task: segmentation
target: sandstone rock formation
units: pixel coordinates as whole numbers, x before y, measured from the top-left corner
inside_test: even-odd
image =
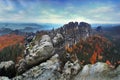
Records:
[[[34,66],[35,64],[39,64],[41,62],[46,60],[51,57],[54,53],[54,50],[53,45],[49,36],[47,35],[43,35],[41,39],[38,43],[39,44],[35,44],[31,49],[29,47],[28,52],[29,54],[26,56],[25,57],[22,61],[21,60],[17,66],[18,72],[19,73],[21,73],[27,70],[26,68],[28,68]]]
[[[61,77],[59,76],[61,75],[59,71],[60,69],[60,62],[58,58],[59,57],[57,53],[56,55],[52,56],[50,59],[45,62],[44,62],[39,65],[35,67],[34,67],[21,75],[14,78],[11,80],[19,80],[17,79],[22,80],[50,80],[48,79],[52,80],[56,80]]]
[[[87,23],[83,22],[77,23],[79,22],[69,22],[69,23],[64,25],[62,31],[63,29],[62,33],[64,33],[65,38],[65,42],[66,44],[70,44],[70,45],[77,42],[77,40],[78,42],[80,38],[85,39],[91,35],[92,34],[91,29],[92,31],[91,26],[91,25]]]
[[[91,33],[91,25],[87,23],[83,22],[77,23],[79,22],[71,22],[58,29],[50,31],[45,32],[37,33],[37,37],[35,36],[34,38],[30,38],[30,43],[29,41],[26,45],[25,55],[23,59],[22,58],[16,66],[17,71],[17,73],[15,77],[8,79],[9,76],[7,75],[0,75],[0,80],[46,80],[120,80],[120,67],[118,63],[118,67],[111,68],[110,66],[112,66],[111,64],[103,63],[103,61],[99,62],[100,60],[97,61],[98,58],[102,59],[103,57],[106,62],[105,57],[99,56],[97,57],[99,51],[103,54],[101,51],[101,50],[98,45],[99,42],[101,48],[102,47],[104,47],[102,45],[107,43],[100,43],[101,42],[106,40],[104,39],[100,39],[99,41],[99,37],[95,38],[94,36],[93,39],[93,44],[90,42],[92,42],[92,37],[90,37]],[[0,72],[5,70],[7,69],[8,71],[8,67],[5,67],[7,65],[2,63],[0,65]],[[96,55],[92,55],[93,52],[97,52],[95,54]],[[93,63],[92,64],[88,64],[90,63],[90,59]],[[80,43],[78,45],[77,43],[80,39]],[[91,43],[90,45],[86,44],[88,43],[86,42]],[[98,44],[96,45],[95,46],[95,41]],[[89,49],[89,52],[87,52],[87,49]],[[47,33],[49,35],[44,35]],[[91,57],[91,56],[93,56],[92,60]],[[8,77],[4,77],[4,76],[8,76]],[[108,45],[105,46],[109,47]],[[106,60],[110,61],[109,59]],[[68,44],[68,46],[65,45]],[[108,57],[108,56],[109,55],[105,56]],[[88,37],[89,39],[86,38]],[[32,45],[30,44],[33,43]],[[107,49],[109,48],[104,48]],[[83,54],[85,55],[80,55]],[[4,73],[7,74],[9,73]]]
[[[74,79],[75,80],[119,80],[120,78],[120,66],[115,70],[113,70],[109,67],[110,66],[105,63],[99,62],[97,63],[92,65],[90,64],[84,66],[83,68]]]
[[[50,59],[45,62],[44,62],[39,65],[35,67],[34,67],[26,72],[19,76],[14,77],[12,80],[70,80],[72,76],[74,76],[78,73],[81,68],[81,67],[78,62],[79,61],[76,61],[73,63],[69,61],[66,63],[63,70],[61,68],[61,61],[59,60],[59,56],[60,55],[56,54],[55,55],[50,58]]]
[[[4,76],[0,76],[0,80],[11,80],[9,78]]]
[[[7,76],[11,78],[11,77],[15,76],[16,72],[15,74],[15,63],[12,61],[8,61],[4,62],[1,62],[0,65],[0,76]]]
[[[55,37],[53,39],[53,43],[55,46],[60,44],[63,40],[64,39],[62,35],[63,34],[57,33]]]

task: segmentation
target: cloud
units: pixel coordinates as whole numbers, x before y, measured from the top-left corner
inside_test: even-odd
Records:
[[[7,0],[5,5],[5,2],[4,4],[2,0],[2,10],[6,11],[10,11],[14,10],[14,4],[9,0]]]
[[[120,15],[119,8],[117,8],[118,6],[117,2],[116,4],[108,2],[108,5],[106,0],[106,2],[99,1],[97,0],[96,2],[93,0],[92,1],[86,0],[86,2],[80,0],[78,1],[68,0],[64,0],[62,3],[61,0],[54,0],[56,1],[50,0],[28,0],[30,1],[24,0],[0,0],[0,21],[5,21],[22,22],[38,22],[57,23],[65,23],[71,21],[84,21],[92,23],[101,22],[116,22],[120,21],[120,19],[118,18]],[[95,2],[92,2],[93,1]]]
[[[114,9],[110,6],[101,6],[103,7],[98,7],[94,9],[90,10],[90,13],[97,13],[95,14],[100,13],[106,13],[114,11],[112,10]]]

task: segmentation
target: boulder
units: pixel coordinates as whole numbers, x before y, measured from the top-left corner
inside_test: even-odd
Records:
[[[72,76],[73,77],[74,76],[80,71],[81,67],[77,59],[76,61],[72,63],[72,62],[69,61],[67,62],[66,63],[63,70],[63,74],[61,75],[63,75],[65,79],[70,80]],[[63,77],[62,76],[62,78],[63,78]]]
[[[1,75],[0,80],[10,80],[8,77],[2,76]]]
[[[27,70],[28,68],[27,61],[26,63],[25,59],[21,59],[18,64],[16,64],[17,73],[20,74],[21,74]]]
[[[53,50],[54,50],[53,46],[51,42],[44,42],[40,43],[40,46],[35,47],[37,46],[32,47],[34,48],[30,50],[30,54],[28,56],[27,55],[25,59],[28,65],[32,65],[38,63],[47,59],[53,55]]]
[[[51,42],[51,39],[49,35],[43,35],[40,41],[40,43],[45,42]]]
[[[53,55],[55,56],[51,56],[53,57],[49,59],[51,60],[47,60],[46,62],[40,64],[40,66],[42,66],[46,68],[46,69],[50,69],[59,71],[60,69],[60,62],[58,58],[59,58],[59,55],[57,54]]]
[[[29,54],[26,56],[25,57],[23,61],[22,59],[21,63],[20,61],[17,67],[18,74],[19,73],[21,73],[34,66],[37,64],[41,63],[41,62],[46,60],[51,57],[54,53],[54,50],[53,45],[49,36],[47,35],[43,35],[41,39],[38,44],[35,45],[31,48],[33,49],[28,49]]]
[[[64,38],[63,38],[62,34],[58,33],[57,33],[55,37],[54,37],[52,41],[53,41],[53,43],[55,46],[61,43],[62,42]]]
[[[1,62],[0,65],[0,76],[6,76],[10,78],[15,76],[16,72],[15,69],[15,63],[12,61],[7,61],[5,62]]]
[[[95,63],[97,64],[91,64],[85,65],[82,70],[83,71],[80,71],[76,77],[75,76],[74,80],[119,80],[120,78],[120,67],[116,68],[118,69],[113,70],[109,67],[110,66],[105,63],[99,62]]]
[[[12,80],[58,80],[59,79],[61,75],[59,71],[60,69],[60,62],[58,58],[59,57],[58,54],[55,54],[55,55],[50,58],[50,59],[45,62],[40,64],[40,65],[37,66],[32,68],[26,72],[19,76],[14,77]]]

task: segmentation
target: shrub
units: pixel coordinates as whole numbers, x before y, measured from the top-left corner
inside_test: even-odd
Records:
[[[83,40],[81,39],[77,44],[73,44],[72,47],[67,46],[69,45],[66,46],[66,50],[71,56],[76,55],[77,55],[77,57],[79,60],[81,64],[87,64],[91,63],[93,64],[99,61],[101,62],[105,62],[108,61],[112,64],[115,65],[113,64],[117,64],[118,60],[119,62],[120,60],[119,56],[120,57],[119,51],[120,47],[119,45],[113,45],[109,40],[104,37],[96,35],[89,37],[85,40]]]

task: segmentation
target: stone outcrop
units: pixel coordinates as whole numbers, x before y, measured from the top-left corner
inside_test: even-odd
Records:
[[[83,22],[77,23],[79,22],[69,22],[69,23],[64,25],[62,29],[61,27],[61,30],[65,37],[65,42],[66,44],[70,44],[70,45],[75,43],[79,41],[80,38],[85,39],[91,35],[92,34],[91,29],[92,31],[91,26],[91,25],[87,23]]]
[[[74,79],[75,80],[119,80],[120,78],[120,65],[117,69],[113,70],[109,67],[110,66],[105,63],[99,62],[97,63],[92,65],[90,64],[84,66],[83,68]]]
[[[54,37],[52,41],[53,41],[53,43],[55,46],[61,44],[61,42],[62,42],[64,38],[63,38],[62,34],[58,33],[57,33],[55,37]]]
[[[34,67],[21,75],[14,78],[11,80],[50,80],[48,79],[53,80],[58,80],[56,79],[60,78],[61,75],[59,71],[60,71],[60,62],[58,58],[59,57],[57,53],[56,55],[52,56],[50,59],[43,63],[42,63],[39,65],[35,67]]]
[[[11,80],[9,78],[4,76],[0,76],[0,80]]]
[[[26,45],[25,55],[23,59],[19,60],[19,62],[16,66],[17,72],[18,75],[12,74],[9,71],[14,72],[15,68],[11,68],[10,69],[11,65],[15,66],[13,62],[8,62],[11,63],[5,62],[0,64],[0,75],[0,80],[120,80],[120,66],[118,65],[117,69],[115,66],[114,68],[107,64],[107,61],[106,63],[98,62],[96,64],[96,60],[94,63],[90,64],[86,63],[87,64],[82,64],[86,61],[84,60],[78,60],[79,58],[77,57],[87,58],[89,58],[88,57],[81,55],[79,55],[80,52],[77,51],[81,49],[84,50],[82,53],[85,52],[85,55],[89,55],[86,52],[86,48],[85,50],[83,47],[82,49],[80,44],[76,45],[76,44],[80,39],[80,38],[84,39],[81,41],[87,41],[87,36],[88,38],[91,34],[91,28],[90,24],[83,22],[80,23],[76,22],[71,22],[58,29],[52,31],[48,31],[48,35],[40,34],[38,32],[37,37],[28,38],[28,42]],[[12,77],[8,75],[13,75],[16,77],[10,78]],[[64,46],[67,44],[68,44],[68,46]],[[74,44],[73,46],[70,44]],[[80,47],[76,47],[80,45]],[[94,48],[96,48],[92,46],[94,45],[91,46]],[[85,44],[87,43],[85,42],[84,42]],[[86,45],[87,47],[89,46],[87,45]],[[5,73],[4,75],[2,74]],[[7,76],[8,76],[8,77],[4,77]],[[32,47],[31,45],[32,43]]]
[[[83,22],[80,22],[79,26],[78,24],[79,33],[82,38],[86,38],[90,36],[91,34],[91,25],[87,23]]]
[[[25,57],[27,58],[25,58],[28,65],[32,65],[40,62],[47,59],[53,55],[53,49],[54,51],[53,44],[51,42],[50,37],[46,35],[44,35],[40,41],[41,42],[37,45],[33,46],[33,48],[28,50],[30,51],[28,52],[30,52],[28,56]]]
[[[99,62],[95,64],[92,65],[92,64],[85,65],[81,71],[80,72],[81,67],[78,62],[79,61],[76,61],[73,63],[69,61],[67,62],[66,63],[63,69],[60,68],[60,65],[59,56],[60,55],[56,54],[53,56],[48,60],[47,61],[40,64],[39,65],[32,68],[26,72],[21,75],[15,77],[11,79],[10,79],[6,77],[0,77],[1,80],[6,80],[4,79],[9,80],[119,80],[120,78],[120,66],[115,69],[111,69],[106,63]],[[62,69],[62,74],[61,72]]]
[[[81,67],[81,66],[78,61],[77,59],[76,61],[72,63],[73,62],[68,61],[68,63],[67,61],[64,67],[63,72],[61,79],[61,80],[65,80],[63,79],[67,80],[71,80],[73,76],[74,76],[80,71]]]
[[[68,22],[70,23],[64,25],[63,28],[64,28],[63,31],[64,29],[66,33],[69,33],[69,30],[78,32],[79,33],[82,35],[87,35],[86,33],[88,33],[90,36],[91,32],[91,25],[85,22],[79,22],[81,23],[75,22],[76,23],[72,22]],[[80,36],[82,37],[84,36]],[[72,31],[72,33],[73,33],[73,32]]]
[[[43,35],[41,39],[38,43],[39,44],[35,44],[31,49],[29,47],[27,50],[28,54],[27,52],[27,56],[25,56],[25,58],[19,62],[18,66],[17,64],[17,69],[18,73],[21,73],[27,70],[28,68],[40,63],[41,62],[46,60],[51,57],[54,53],[54,50],[53,45],[49,36],[47,35]]]
[[[0,65],[0,76],[7,76],[11,78],[11,77],[15,76],[16,72],[15,74],[16,70],[15,72],[15,63],[12,61],[8,61],[4,62],[1,62]]]
[[[50,59],[45,62],[42,63],[35,67],[34,67],[26,72],[19,76],[14,77],[12,80],[69,80],[78,73],[81,68],[81,67],[78,62],[79,61],[76,61],[73,63],[69,61],[66,63],[63,69],[61,69],[61,61],[59,60],[59,56],[60,55],[56,54],[55,55],[50,58]]]

